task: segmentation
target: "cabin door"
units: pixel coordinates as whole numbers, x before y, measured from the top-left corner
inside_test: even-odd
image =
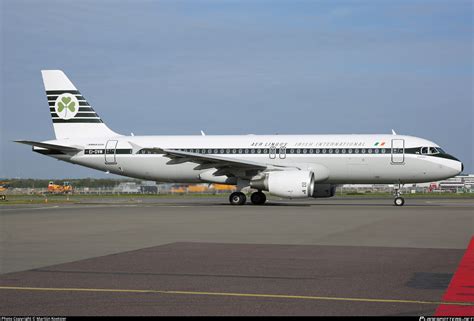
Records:
[[[404,143],[404,139],[392,139],[391,142],[391,163],[394,164],[404,164],[404,150],[405,148]]]
[[[116,149],[118,141],[116,140],[111,140],[107,141],[105,149],[105,164],[116,164]]]

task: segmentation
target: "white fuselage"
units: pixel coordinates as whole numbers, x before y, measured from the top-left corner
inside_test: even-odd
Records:
[[[80,148],[82,151],[73,156],[65,154],[49,156],[73,163],[103,171],[125,176],[161,182],[210,182],[201,175],[209,170],[192,161],[174,162],[165,154],[155,152],[159,149],[177,150],[223,157],[230,159],[253,161],[258,163],[302,170],[319,170],[321,167],[327,169],[328,175],[321,183],[337,184],[350,183],[411,183],[435,181],[458,175],[462,170],[462,163],[447,153],[423,153],[422,148],[430,147],[439,148],[435,143],[417,137],[398,135],[257,135],[223,136],[122,136],[103,138],[76,138],[48,141],[49,143]],[[251,180],[252,173],[241,175]],[[35,152],[42,149],[35,147]]]

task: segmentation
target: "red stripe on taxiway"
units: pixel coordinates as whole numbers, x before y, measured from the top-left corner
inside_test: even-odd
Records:
[[[445,293],[442,300],[444,302],[459,302],[474,303],[474,237],[473,237],[450,283],[448,288]],[[434,316],[474,316],[474,306],[447,305],[443,304],[438,306]]]

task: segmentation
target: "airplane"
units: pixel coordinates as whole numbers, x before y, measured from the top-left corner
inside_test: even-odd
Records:
[[[149,136],[121,135],[110,129],[85,98],[61,70],[41,70],[56,139],[43,141],[19,140],[15,142],[31,145],[33,151],[67,162],[118,175],[160,182],[191,183],[214,183],[235,185],[238,189],[229,196],[230,205],[244,205],[248,199],[241,189],[248,188],[255,190],[250,197],[251,204],[264,205],[267,199],[265,192],[287,199],[308,198],[325,198],[334,196],[339,184],[394,184],[394,205],[403,206],[405,202],[400,191],[402,184],[438,181],[457,175],[463,171],[463,163],[431,141],[417,137],[393,134],[335,135],[221,135]]]

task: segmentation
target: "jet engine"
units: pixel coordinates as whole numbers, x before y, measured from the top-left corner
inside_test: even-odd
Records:
[[[287,198],[303,198],[313,196],[314,178],[314,174],[310,171],[277,171],[266,173],[263,177],[256,179],[250,181],[250,187],[260,190],[268,191],[274,195]]]

